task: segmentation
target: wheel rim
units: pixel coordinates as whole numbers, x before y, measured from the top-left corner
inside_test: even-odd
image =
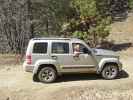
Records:
[[[117,68],[116,67],[112,65],[112,67],[110,64],[110,66],[106,68],[104,73],[105,75],[108,79],[112,79],[112,78],[116,77],[117,73]]]
[[[52,81],[54,78],[54,72],[53,74],[52,70],[48,69],[44,69],[46,70],[43,70],[40,76],[42,81],[47,82]]]

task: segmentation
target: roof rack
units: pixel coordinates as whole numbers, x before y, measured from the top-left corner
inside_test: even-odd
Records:
[[[52,37],[54,38],[50,37],[46,38],[42,37],[44,38],[33,38],[33,40],[70,40],[72,38],[58,38]]]

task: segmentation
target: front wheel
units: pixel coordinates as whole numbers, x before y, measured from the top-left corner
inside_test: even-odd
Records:
[[[38,76],[39,81],[43,82],[44,83],[49,83],[54,82],[57,76],[56,70],[54,68],[50,67],[45,67],[43,68],[39,71]]]
[[[118,69],[117,65],[113,64],[109,64],[105,65],[105,66],[102,71],[102,73],[101,73],[103,78],[108,80],[115,79],[117,77],[118,73]]]

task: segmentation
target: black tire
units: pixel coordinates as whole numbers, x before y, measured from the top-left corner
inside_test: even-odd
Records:
[[[35,75],[34,73],[33,78],[33,82],[39,82],[39,80],[36,73]]]
[[[38,73],[38,78],[40,82],[47,83],[51,83],[55,81],[57,76],[57,73],[55,69],[51,67],[45,67],[41,69],[40,70]]]
[[[101,73],[103,78],[108,80],[115,79],[117,77],[118,73],[118,69],[117,65],[113,64],[106,64],[102,71],[102,73]]]

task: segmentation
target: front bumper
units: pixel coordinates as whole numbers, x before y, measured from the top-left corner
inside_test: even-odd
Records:
[[[23,70],[27,72],[33,72],[33,70],[34,66],[32,65],[30,65],[25,62],[23,64]]]

